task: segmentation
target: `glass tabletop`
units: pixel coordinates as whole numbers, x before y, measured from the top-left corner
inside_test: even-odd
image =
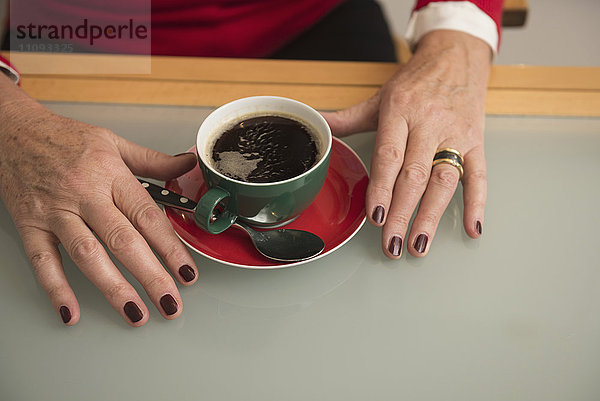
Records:
[[[185,312],[175,321],[163,320],[138,284],[134,284],[150,308],[150,321],[140,329],[127,326],[64,253],[65,271],[81,305],[81,320],[73,327],[65,327],[56,315],[29,267],[17,233],[5,208],[0,207],[0,322],[0,400],[104,400],[108,399],[243,400],[421,400],[448,399],[467,400],[564,399],[593,400],[600,398],[600,305],[599,180],[600,119],[488,116],[486,122],[486,151],[488,170],[488,199],[483,236],[477,241],[467,237],[462,226],[462,196],[460,186],[443,217],[428,256],[419,260],[405,253],[401,260],[391,261],[381,254],[381,230],[366,224],[356,236],[335,252],[314,262],[286,269],[262,271],[238,269],[195,255],[200,272],[197,285],[181,289]],[[197,127],[210,111],[206,108],[52,103],[46,106],[59,113],[110,129],[129,140],[175,155],[193,146]],[[374,135],[369,133],[343,138],[369,167]]]

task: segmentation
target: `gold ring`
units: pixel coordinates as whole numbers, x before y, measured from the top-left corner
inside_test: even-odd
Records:
[[[464,163],[464,159],[462,155],[458,150],[451,148],[445,148],[437,150],[435,156],[437,156],[443,153],[450,153],[455,155],[460,159],[460,163],[463,164]],[[437,157],[434,157],[434,161],[436,158]]]
[[[458,150],[451,148],[445,148],[437,151],[434,157],[433,161],[432,168],[439,164],[444,163],[449,164],[457,168],[459,172],[459,179],[462,179],[463,173],[464,172],[463,167],[464,159],[462,155]]]

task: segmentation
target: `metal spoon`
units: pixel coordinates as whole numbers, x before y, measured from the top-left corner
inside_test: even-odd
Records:
[[[324,249],[325,245],[323,240],[315,234],[306,231],[293,229],[279,229],[263,231],[256,231],[240,221],[236,221],[233,226],[242,229],[248,233],[255,247],[261,254],[270,259],[285,262],[294,262],[306,260],[319,255]],[[138,180],[156,202],[163,205],[192,213],[195,213],[196,202],[179,194],[173,192],[157,185],[138,178]]]

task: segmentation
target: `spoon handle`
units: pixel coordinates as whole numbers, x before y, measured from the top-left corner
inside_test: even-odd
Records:
[[[194,213],[197,203],[190,199],[160,186],[138,178],[138,180],[141,184],[148,192],[153,199],[153,200],[162,205],[178,209],[189,212]]]

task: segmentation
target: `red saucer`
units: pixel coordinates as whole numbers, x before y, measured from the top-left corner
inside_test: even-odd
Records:
[[[322,254],[306,261],[291,263],[283,263],[266,259],[254,248],[249,237],[239,229],[231,228],[218,235],[213,235],[204,231],[195,224],[192,214],[165,207],[165,212],[179,237],[192,249],[202,255],[221,263],[247,268],[277,268],[293,266],[312,261],[331,253],[343,245],[355,235],[365,222],[365,194],[368,182],[368,175],[364,165],[356,153],[348,145],[334,137],[329,170],[324,186],[315,200],[297,219],[283,227],[310,231],[321,237],[325,243],[325,248]],[[198,167],[186,174],[166,183],[166,188],[197,201],[206,190],[201,171]]]

